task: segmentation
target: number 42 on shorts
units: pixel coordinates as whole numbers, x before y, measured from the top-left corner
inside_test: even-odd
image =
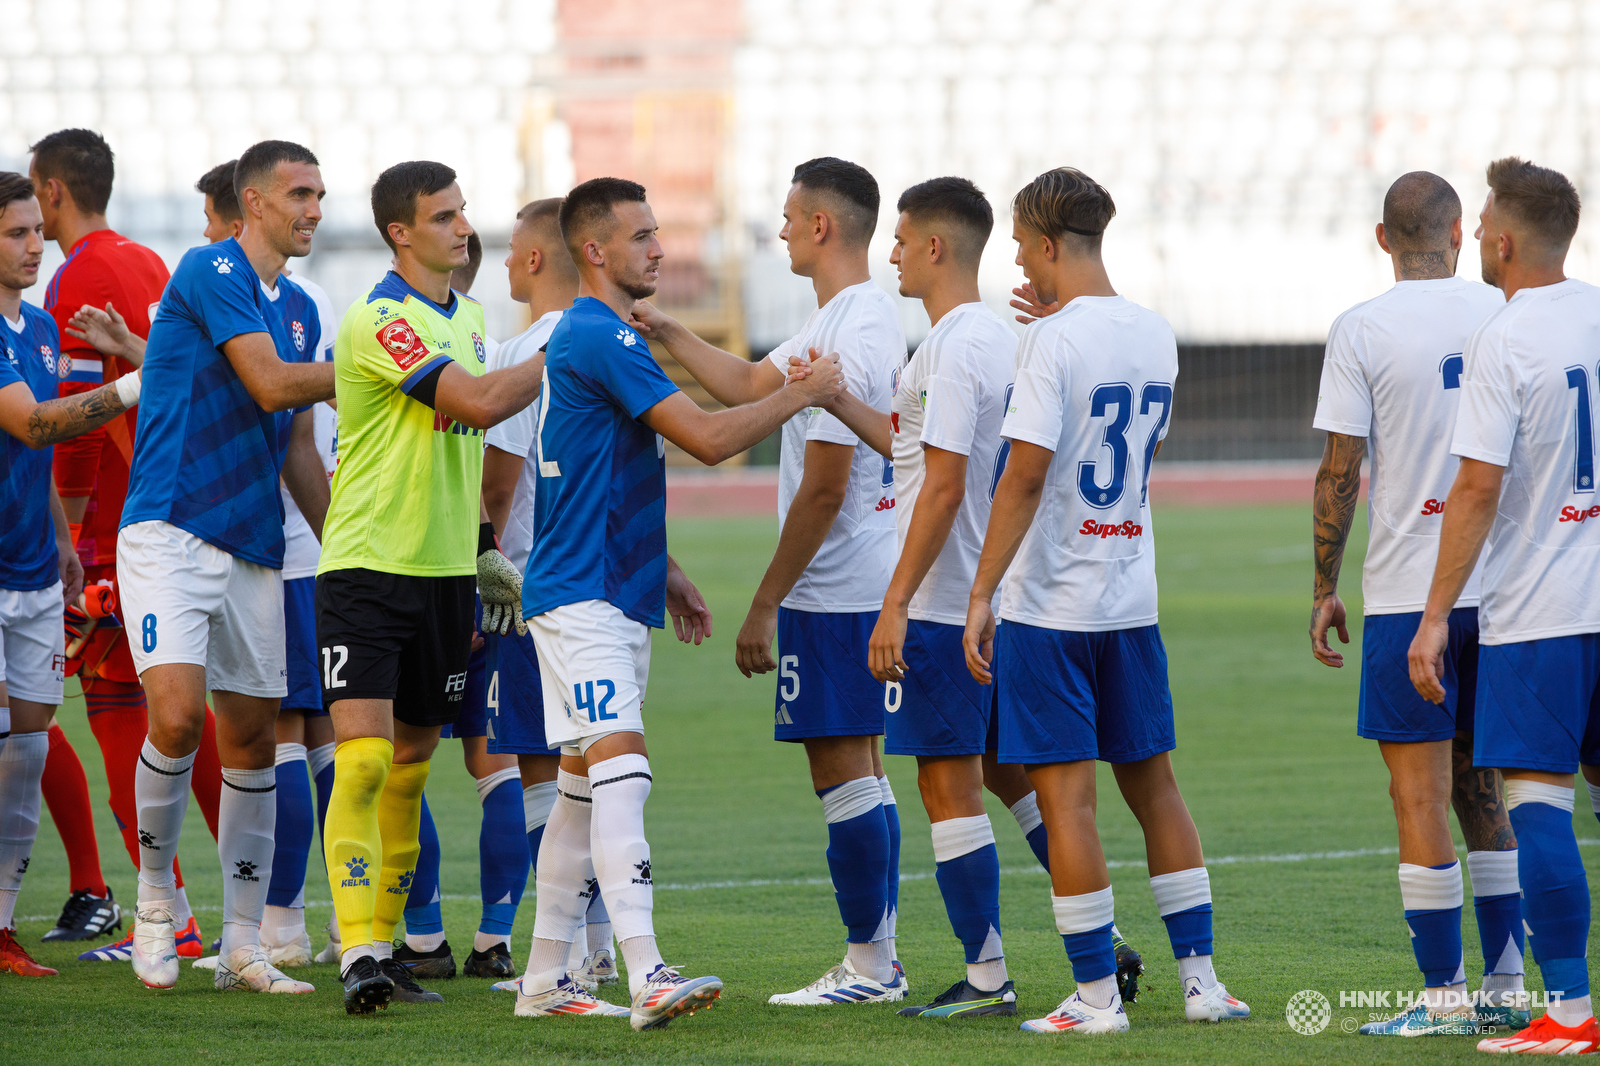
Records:
[[[609,679],[594,680],[574,684],[574,705],[567,708],[568,717],[572,717],[575,711],[580,713],[587,712],[588,722],[595,723],[601,721],[618,719],[618,714],[606,710],[615,693],[616,685]],[[597,690],[599,695],[598,703],[596,699]]]

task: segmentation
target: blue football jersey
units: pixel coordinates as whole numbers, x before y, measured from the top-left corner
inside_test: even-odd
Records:
[[[268,567],[281,568],[284,548],[283,511],[277,484],[283,457],[277,418],[255,403],[220,347],[228,340],[252,332],[272,335],[281,359],[296,362],[291,325],[270,309],[287,297],[272,302],[237,241],[231,239],[187,251],[165,290],[148,339],[142,379],[139,425],[121,526],[154,519],[174,525],[235,556]],[[303,329],[310,331],[316,315],[308,310],[299,320]]]
[[[262,310],[279,355],[285,362],[314,362],[321,343],[321,327],[319,314],[314,298],[289,277],[280,275],[276,288],[270,291],[263,290]],[[280,468],[285,456],[294,415],[312,408],[308,406],[275,413],[277,432],[275,442]]]
[[[0,539],[0,590],[34,591],[51,587],[59,578],[54,522],[49,505],[53,448],[34,449],[8,434],[0,433]],[[24,302],[21,306],[20,326],[0,316],[0,340],[5,356],[0,359],[0,389],[22,382],[37,402],[56,398],[63,368],[70,374],[71,360],[61,358],[58,330],[50,314]]]
[[[547,343],[536,452],[539,474],[535,495],[536,531],[523,588],[525,618],[572,603],[603,598],[632,620],[651,627],[663,627],[666,568],[664,441],[637,418],[678,390],[656,362],[643,338],[601,301],[586,297],[577,300],[556,326]]]

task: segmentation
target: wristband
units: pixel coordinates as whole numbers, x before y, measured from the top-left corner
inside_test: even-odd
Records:
[[[485,552],[498,549],[492,523],[484,522],[479,525],[478,554],[481,555]]]
[[[114,383],[117,396],[125,408],[132,408],[138,404],[141,390],[141,370],[137,369],[131,373],[121,376]]]

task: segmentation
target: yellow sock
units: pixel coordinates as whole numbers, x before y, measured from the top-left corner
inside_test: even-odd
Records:
[[[393,758],[393,743],[379,738],[360,738],[337,745],[335,756],[335,778],[323,831],[326,864],[343,950],[373,942],[373,916],[378,895],[379,863],[383,850],[378,809]]]
[[[372,924],[373,943],[391,939],[405,909],[420,850],[419,840],[422,796],[430,765],[428,761],[392,765],[378,807],[377,815],[383,842],[381,877]]]

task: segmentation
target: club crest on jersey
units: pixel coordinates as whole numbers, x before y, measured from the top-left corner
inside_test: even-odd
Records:
[[[212,261],[218,273],[224,275],[231,274],[233,267],[230,259],[226,256],[218,256]]]
[[[486,362],[486,345],[483,338],[477,333],[473,332],[471,337],[477,359],[481,365]]]
[[[381,327],[377,333],[377,338],[401,370],[409,370],[431,353],[404,318],[396,318]]]
[[[301,322],[294,319],[291,323],[291,335],[297,352],[303,352],[305,340],[305,329]]]
[[[61,380],[66,380],[70,375],[72,368],[72,361],[70,357],[64,356],[58,357],[53,348],[48,345],[40,345],[39,349],[40,355],[47,372],[54,373]]]
[[[639,338],[637,334],[625,327],[619,329],[615,338],[622,342],[624,346],[630,347],[639,342]]]
[[[901,379],[901,370],[897,368],[891,372],[891,397],[897,395]]]

